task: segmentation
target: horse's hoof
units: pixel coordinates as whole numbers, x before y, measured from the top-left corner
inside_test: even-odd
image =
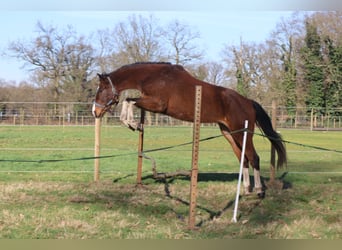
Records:
[[[143,130],[143,124],[139,123],[136,128],[138,131],[143,132],[144,128]]]
[[[129,124],[128,123],[128,128],[134,132],[136,129],[136,128],[132,126]]]
[[[245,187],[244,191],[244,195],[246,195],[247,196],[252,194],[250,187]]]
[[[257,194],[258,198],[262,199],[265,198],[265,194],[266,196],[265,191],[263,191],[258,193]]]

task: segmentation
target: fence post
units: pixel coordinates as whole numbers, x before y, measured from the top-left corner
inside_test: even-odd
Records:
[[[24,108],[21,108],[20,111],[20,125],[23,126],[24,124],[25,116],[25,112]]]
[[[100,158],[96,158],[100,156],[100,146],[101,128],[101,118],[96,118],[95,121],[95,152],[94,157],[95,155],[94,166],[94,180],[95,182],[99,181],[100,162]]]
[[[194,115],[193,132],[193,136],[192,159],[191,179],[190,192],[190,199],[189,220],[188,225],[189,229],[195,229],[195,211],[196,207],[197,189],[198,167],[199,142],[200,138],[200,128],[201,110],[202,90],[202,86],[196,86],[195,93],[195,102]]]
[[[314,117],[314,112],[312,107],[311,111],[310,120],[310,131],[313,131],[313,127]]]
[[[137,177],[136,181],[137,185],[141,185],[142,183],[142,172],[143,154],[143,150],[144,132],[145,112],[145,110],[141,109],[140,124],[139,138],[138,149],[138,156],[137,173]]]

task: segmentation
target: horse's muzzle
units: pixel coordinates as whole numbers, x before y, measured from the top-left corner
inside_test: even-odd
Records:
[[[93,104],[92,109],[92,113],[95,118],[102,118],[107,111],[111,109],[112,105],[116,106],[117,104],[117,102],[111,101],[109,102],[105,105],[100,104],[94,101]]]
[[[92,115],[96,118],[100,118],[101,116],[102,110],[103,108],[98,107],[97,103],[95,102],[94,101],[92,108]]]

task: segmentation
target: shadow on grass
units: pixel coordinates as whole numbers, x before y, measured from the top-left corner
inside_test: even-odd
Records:
[[[214,218],[218,218],[235,203],[235,200],[230,200],[222,209],[218,211],[214,211],[208,208],[201,205],[196,204],[196,208],[200,209],[208,213],[209,214],[209,218],[204,220],[203,219],[195,226],[198,227],[202,226],[204,222],[213,220]],[[169,189],[169,184],[173,182],[175,178],[172,178],[168,180],[167,179],[163,179],[162,181],[164,184],[164,189],[166,196],[167,197],[180,203],[187,206],[191,206],[190,205],[189,201],[182,199],[171,194],[170,187]]]
[[[145,180],[153,178],[155,182],[159,182],[164,184],[164,190],[167,197],[180,203],[186,206],[189,206],[189,201],[182,199],[171,194],[169,186],[176,180],[181,180],[190,181],[190,176],[178,176],[169,178],[159,179],[154,179],[152,175],[148,175],[143,178]],[[236,181],[239,177],[237,173],[198,173],[198,182],[210,182],[214,181],[221,182],[229,182]],[[227,210],[231,210],[235,203],[235,199],[233,199],[228,201],[222,209],[215,211],[201,205],[197,205],[197,208],[206,212],[210,215],[207,219],[203,219],[195,226],[199,227],[203,225],[204,223],[209,222],[223,215]],[[251,215],[255,212],[260,215],[258,207],[262,204],[262,199],[257,198],[254,193],[246,197],[244,196],[240,197],[240,198],[246,207],[244,210],[245,216],[255,217]],[[277,181],[281,184],[282,189],[287,189],[292,187],[292,184],[284,180],[287,174],[288,173],[284,173]],[[271,216],[260,216],[264,224],[272,221],[277,218],[271,210]],[[262,183],[265,190],[267,190],[265,183],[269,181],[269,178],[262,178]],[[250,182],[253,187],[254,185],[254,177],[250,175]],[[278,206],[275,213],[277,214],[281,213]],[[261,221],[257,217],[256,215],[257,221]],[[288,208],[284,207],[285,211]]]
[[[198,176],[198,182],[207,182],[212,181],[223,182],[227,182],[236,181],[238,178],[238,173],[199,173]],[[156,181],[157,182],[164,182],[166,178],[167,180],[168,178],[169,183],[171,183],[176,180],[179,180],[190,181],[190,176],[186,175],[176,175],[171,177],[165,178],[157,178],[157,179],[151,174],[152,175],[147,175],[142,178],[144,180],[152,179]]]
[[[144,216],[154,215],[156,217],[162,217],[169,213],[174,214],[176,218],[184,222],[186,221],[187,212],[186,207],[189,207],[189,200],[185,199],[173,194],[170,187],[176,180],[183,180],[190,183],[190,176],[179,176],[161,179],[154,179],[152,175],[143,175],[143,183],[150,184],[162,184],[164,187],[164,192],[156,192],[144,185],[146,192],[141,193],[141,199],[136,197],[137,188],[132,185],[126,186],[127,180],[135,176],[135,174],[129,174],[113,180],[115,184],[123,182],[117,190],[113,190],[107,189],[103,190],[99,189],[96,193],[83,199],[82,197],[78,200],[76,199],[71,202],[80,203],[95,203],[104,204],[109,209],[120,209],[140,214]],[[239,209],[243,217],[254,223],[268,223],[279,219],[279,215],[290,206],[288,201],[284,200],[284,197],[274,197],[282,193],[276,194],[272,192],[270,198],[276,202],[282,202],[273,206],[263,206],[263,200],[257,198],[254,193],[250,196],[242,196]],[[227,199],[222,208],[214,210],[203,204],[197,204],[197,209],[204,211],[209,214],[197,222],[197,227],[201,227],[206,223],[218,218],[225,214],[226,211],[232,210],[236,199]],[[199,173],[198,178],[198,182],[230,182],[235,181],[239,178],[237,173]],[[142,202],[144,195],[151,196],[163,196],[185,206],[180,210],[175,208],[166,202],[159,202],[158,204],[151,202],[151,204],[147,201]],[[284,182],[284,188],[291,188],[291,183]],[[278,180],[283,181],[288,173],[284,173]],[[263,183],[267,182],[269,178],[262,178]],[[254,185],[253,175],[251,177],[251,185]]]
[[[239,177],[239,173],[199,173],[198,176],[198,182],[230,182],[237,181]],[[152,181],[165,183],[167,179],[168,183],[172,183],[176,180],[190,181],[190,176],[186,175],[178,175],[173,177],[165,178],[160,178],[156,179],[153,175],[145,175],[147,176],[143,176],[142,180],[152,180]],[[281,182],[282,184],[282,189],[287,189],[292,187],[292,186],[291,182],[285,181],[285,177],[287,176],[288,172],[284,172],[277,180]],[[264,183],[270,181],[270,178],[261,176],[261,181],[264,189],[267,190],[267,186]],[[250,183],[253,188],[254,185],[254,177],[252,174],[250,177]],[[126,177],[133,176],[131,175],[130,175]]]

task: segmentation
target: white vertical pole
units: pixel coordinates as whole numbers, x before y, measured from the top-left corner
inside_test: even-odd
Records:
[[[239,198],[241,182],[242,173],[243,169],[245,153],[246,142],[247,136],[248,130],[247,132],[248,126],[248,120],[245,120],[245,129],[243,139],[242,151],[241,155],[240,164],[240,168],[238,180],[236,197],[235,202],[234,212],[232,220],[235,224],[237,221],[237,213]]]

